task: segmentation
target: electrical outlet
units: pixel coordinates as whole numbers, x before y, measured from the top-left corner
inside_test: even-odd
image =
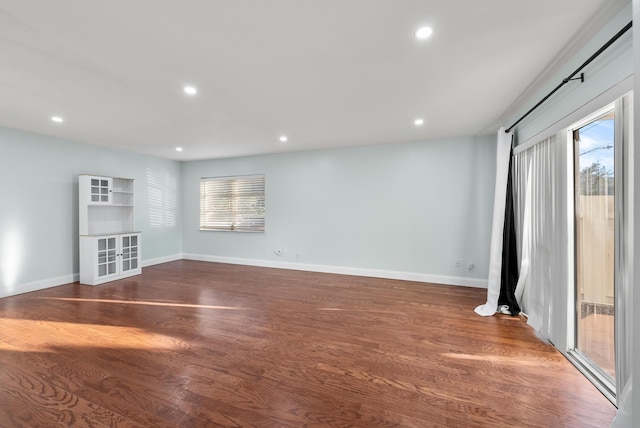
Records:
[[[470,262],[469,262],[466,267],[468,272],[469,272],[473,271],[474,267],[474,264]]]
[[[460,268],[461,266],[461,262],[458,258],[458,260],[456,260],[454,265],[455,267],[456,268]]]

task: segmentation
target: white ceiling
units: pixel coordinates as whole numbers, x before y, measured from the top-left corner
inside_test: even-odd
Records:
[[[629,0],[139,0],[88,1],[84,0],[0,0],[0,125],[86,143],[109,146],[172,159],[187,160],[336,147],[417,141],[494,133],[513,108],[535,89],[535,83],[550,73],[559,56],[628,4]],[[435,30],[430,40],[416,41],[413,32],[425,24]],[[198,88],[198,95],[188,98],[182,89],[188,83]],[[54,114],[65,118],[60,125],[49,120]],[[412,123],[419,117],[426,121],[420,128]],[[282,133],[290,138],[285,144],[278,140]]]

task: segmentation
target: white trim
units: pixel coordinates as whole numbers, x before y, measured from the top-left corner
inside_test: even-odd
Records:
[[[633,75],[631,75],[614,85],[582,106],[557,121],[542,131],[525,141],[517,145],[514,149],[514,154],[519,153],[533,146],[539,142],[554,135],[562,130],[571,126],[585,117],[602,108],[603,105],[607,105],[614,102],[629,92],[633,90]]]
[[[585,126],[596,120],[601,116],[609,112],[615,112],[616,108],[616,102],[612,102],[603,107],[568,127],[568,131],[572,132]]]
[[[192,254],[176,254],[142,261],[142,268],[174,261],[185,260],[192,260],[253,266],[314,272],[400,280],[458,286],[462,286],[478,288],[487,288],[487,279],[482,279],[418,273],[338,266],[294,263],[288,262],[278,262],[266,260]],[[9,290],[0,290],[0,298],[8,297],[68,284],[79,282],[79,273],[61,276],[14,286]]]
[[[175,261],[181,260],[183,258],[182,254],[172,254],[174,255],[165,256],[152,259],[144,260],[142,262],[142,266],[143,268],[148,267],[159,264]]]
[[[592,369],[596,367],[587,359],[582,356],[579,351],[570,350],[564,354],[565,356],[608,400],[615,405],[616,401],[615,389],[615,385],[602,376],[595,373]]]
[[[27,283],[14,286],[9,290],[5,289],[0,291],[0,298],[12,296],[45,289],[67,284],[77,282],[79,281],[79,273],[71,274]]]
[[[383,270],[351,267],[281,262],[266,260],[228,257],[187,253],[183,255],[183,259],[209,262],[235,264],[253,266],[316,272],[391,279],[459,286],[463,286],[479,288],[487,288],[487,280],[483,279],[437,275],[409,272]]]

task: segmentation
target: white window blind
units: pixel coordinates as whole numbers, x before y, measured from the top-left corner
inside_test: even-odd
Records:
[[[261,232],[265,230],[265,175],[260,175],[245,176],[202,178],[200,182],[200,230]]]

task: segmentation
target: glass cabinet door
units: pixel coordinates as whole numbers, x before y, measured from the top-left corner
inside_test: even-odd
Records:
[[[139,252],[138,235],[134,234],[134,235],[121,236],[122,242],[122,267],[122,272],[126,272],[132,270],[138,269],[139,262],[138,258],[139,256]]]
[[[110,203],[111,187],[111,180],[107,178],[99,178],[91,178],[90,195],[90,199],[91,203],[102,203],[106,204]]]
[[[102,277],[117,274],[117,255],[116,246],[117,242],[115,237],[104,237],[97,240],[98,251],[97,252],[97,276]]]

